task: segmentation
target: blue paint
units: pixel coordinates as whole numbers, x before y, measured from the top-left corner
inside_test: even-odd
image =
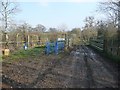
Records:
[[[58,54],[58,42],[55,42],[55,54]]]
[[[48,55],[50,50],[50,46],[48,41],[46,44],[46,54]]]
[[[63,41],[57,41],[53,43],[49,42],[46,43],[45,53],[48,55],[51,53],[55,53],[56,55],[62,50],[64,50],[65,44]]]
[[[23,44],[25,45],[23,46],[24,50],[27,50],[28,48],[27,42]]]

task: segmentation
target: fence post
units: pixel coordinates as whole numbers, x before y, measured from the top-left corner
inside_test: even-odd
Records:
[[[28,42],[27,46],[30,47],[29,43],[30,45],[30,40],[29,33],[27,37],[28,37]]]
[[[117,51],[119,57],[120,55],[120,1],[117,3],[119,4],[118,7],[118,53]]]
[[[50,47],[50,45],[48,41],[46,44],[46,54],[49,55]]]
[[[19,45],[19,40],[18,39],[19,33],[17,33],[16,37],[17,49]]]
[[[58,42],[56,40],[55,45],[55,53],[57,56],[58,52]]]

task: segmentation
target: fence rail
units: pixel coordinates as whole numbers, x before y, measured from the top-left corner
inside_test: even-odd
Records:
[[[95,39],[90,39],[89,43],[90,45],[91,46],[97,49],[98,50],[111,54],[111,55],[120,57],[118,54],[119,53],[118,46],[118,40],[115,38],[109,38],[105,40],[102,38],[93,38]]]
[[[8,42],[8,47],[12,53],[13,52],[16,50],[23,49],[24,49],[25,41],[17,41],[19,42],[13,41],[8,41],[7,44]],[[26,42],[27,47],[30,48],[40,46],[45,46],[45,43],[41,42],[38,41],[40,40],[33,40],[29,42]],[[5,47],[6,42],[0,42],[1,47],[0,48],[2,51]]]
[[[102,52],[104,49],[104,41],[99,39],[90,39],[90,45],[96,48],[97,49],[101,50]]]

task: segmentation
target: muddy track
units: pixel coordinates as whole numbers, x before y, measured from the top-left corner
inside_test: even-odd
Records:
[[[120,83],[118,79],[119,75],[118,76],[119,72],[118,74],[119,69],[118,71],[119,67],[118,69],[118,64],[114,64],[112,63],[111,65],[111,62],[106,62],[109,61],[105,59],[107,58],[101,58],[100,54],[99,56],[98,54],[96,58],[100,58],[98,59],[102,64],[103,66],[104,64],[104,69],[105,67],[108,71],[113,77],[116,81],[116,85],[120,86],[119,85],[119,83]],[[88,58],[94,61],[95,61],[95,59],[91,57],[90,53],[92,52],[90,52],[91,50],[94,54],[95,52],[89,48],[84,46],[84,50],[88,52],[87,55]],[[111,66],[112,66],[112,67],[111,68]]]
[[[105,59],[101,57],[92,50],[86,46],[81,45],[79,48],[72,52],[74,64],[74,71],[73,76],[76,76],[77,78],[78,79],[74,79],[74,77],[72,81],[73,83],[72,87],[79,88],[85,88],[83,87],[88,88],[114,88],[118,87],[118,70],[115,71],[113,68],[114,68],[111,64],[107,63]],[[82,78],[79,77],[83,76],[82,77]],[[79,73],[80,72],[82,73]]]
[[[92,61],[93,59],[90,55],[89,51],[87,50],[85,46],[81,47],[84,49],[84,58],[87,69],[87,73],[88,81],[89,88],[94,87],[96,87],[93,75],[93,71],[88,61],[90,59],[88,59],[89,57]]]
[[[91,64],[92,66],[91,62],[93,62],[101,66],[100,68],[99,66],[96,68],[103,70],[101,71],[106,70],[108,70],[104,73],[103,74],[103,75],[106,74],[106,79],[107,77],[107,73],[108,71],[109,75],[111,75],[116,82],[114,83],[116,88],[118,85],[118,81],[119,83],[118,78],[118,68],[116,69],[117,68],[113,68],[113,65],[109,66],[111,65],[107,62],[106,61],[106,60],[98,55],[93,55],[93,58],[91,54],[92,53],[96,53],[92,51],[92,50],[85,46],[82,46],[83,50],[84,48],[85,54],[85,59],[86,65],[88,69],[88,74],[86,74],[90,76],[88,78],[92,79],[90,81],[90,83],[94,84],[91,86],[95,86],[96,82],[95,78],[96,79],[95,75],[94,77],[93,75],[93,71],[95,73],[94,69],[95,70],[96,69],[92,68]],[[108,84],[104,85],[102,83],[102,86],[107,88],[108,87],[113,88],[114,86],[112,84],[112,82],[110,87],[110,84],[106,85]],[[104,80],[103,81],[104,83]]]
[[[92,50],[89,48],[85,46],[79,46],[81,47],[77,48],[70,53],[70,55],[64,55],[58,59],[57,58],[57,57],[52,58],[48,56],[49,57],[45,60],[40,60],[38,63],[40,62],[40,64],[34,64],[38,62],[34,61],[29,64],[27,63],[26,65],[23,61],[23,65],[19,65],[22,63],[16,64],[9,64],[3,63],[4,70],[5,70],[2,77],[3,79],[3,83],[7,84],[13,87],[14,88],[114,88],[118,87],[118,74],[119,74],[117,70],[115,71],[112,65],[106,62],[105,59],[100,56]],[[19,78],[22,79],[20,82],[16,82],[20,80],[15,80]],[[13,78],[15,74],[18,78]],[[20,70],[20,73],[17,72],[17,70]],[[52,60],[47,60],[47,59],[51,59]],[[14,74],[11,73],[14,72]],[[29,66],[32,65],[34,66]],[[28,80],[31,79],[33,80]],[[28,64],[28,68],[27,66]],[[10,66],[10,70],[9,68]]]
[[[87,67],[87,76],[88,88],[95,87],[95,83],[93,77],[93,73],[91,68],[87,60],[87,56],[85,54],[84,58],[86,67]]]
[[[88,58],[91,58],[88,52],[88,50],[86,50],[85,46],[81,46],[84,52],[84,58],[85,64],[87,68],[87,72],[86,70],[87,74],[88,89],[89,88],[91,88],[96,87],[93,75],[93,72],[91,67],[88,61]]]

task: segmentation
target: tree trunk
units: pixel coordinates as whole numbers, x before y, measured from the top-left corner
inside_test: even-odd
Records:
[[[5,27],[5,49],[8,49],[8,44],[7,31],[8,23],[7,16],[6,7],[5,10],[5,15],[4,19]]]

